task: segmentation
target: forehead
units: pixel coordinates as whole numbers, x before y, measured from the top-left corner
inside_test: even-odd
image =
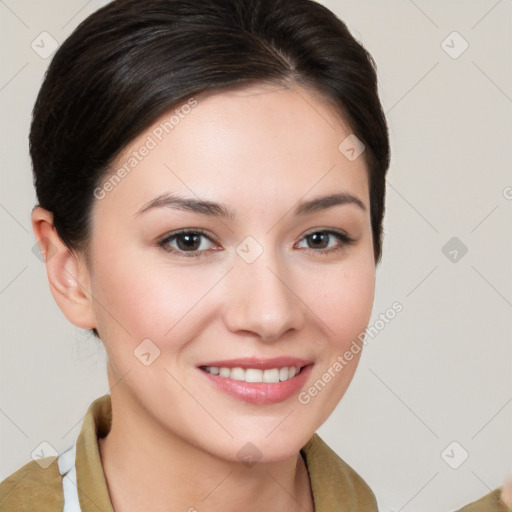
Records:
[[[287,88],[274,84],[260,84],[255,86],[199,94],[166,112],[123,150],[112,167],[112,174],[124,169],[123,177],[108,194],[108,201],[131,202],[131,209],[168,190],[185,192],[206,199],[214,195],[215,199],[230,202],[236,197],[242,204],[256,193],[270,201],[284,199],[289,195],[297,200],[309,191],[313,194],[337,189],[356,192],[367,205],[368,198],[367,170],[364,155],[354,160],[348,159],[340,148],[351,132],[332,104],[317,92],[295,86]]]

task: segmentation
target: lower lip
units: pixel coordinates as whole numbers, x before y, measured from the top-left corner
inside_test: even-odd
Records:
[[[289,380],[276,383],[252,383],[214,375],[206,371],[199,368],[199,371],[214,385],[223,392],[240,400],[251,403],[260,405],[278,403],[286,400],[300,391],[311,372],[313,364],[310,364],[302,368],[298,374]]]

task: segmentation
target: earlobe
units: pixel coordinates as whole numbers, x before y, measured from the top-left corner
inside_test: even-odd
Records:
[[[52,213],[36,205],[32,212],[32,225],[35,237],[38,244],[42,259],[45,264],[51,292],[60,309],[68,320],[76,326],[86,329],[93,329],[96,325],[92,304],[92,298],[90,294],[90,275],[83,259],[69,249],[59,236],[54,225]]]

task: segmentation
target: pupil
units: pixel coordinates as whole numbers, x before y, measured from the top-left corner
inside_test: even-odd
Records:
[[[320,241],[320,245],[324,241],[326,240],[321,240],[326,237],[324,236],[327,234],[323,233],[316,233],[309,236],[313,239],[316,244],[316,241]],[[316,245],[318,245],[317,243]]]
[[[180,245],[180,241],[186,240],[184,244],[181,244],[187,249],[197,249],[198,245],[197,243],[199,239],[199,235],[195,235],[185,234],[178,238],[178,245]],[[181,250],[184,247],[180,247]]]

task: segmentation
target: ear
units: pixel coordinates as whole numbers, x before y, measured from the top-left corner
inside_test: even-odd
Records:
[[[45,264],[51,292],[60,309],[69,321],[80,328],[89,329],[96,327],[95,317],[93,313],[89,271],[83,258],[76,254],[71,252],[61,239],[55,228],[52,213],[36,205],[31,214],[32,225],[42,258]]]

